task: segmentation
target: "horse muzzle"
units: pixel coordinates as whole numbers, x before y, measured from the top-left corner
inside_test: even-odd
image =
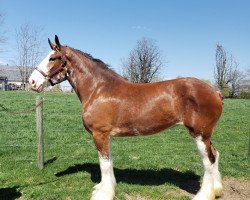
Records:
[[[29,79],[29,83],[31,87],[31,89],[37,92],[42,92],[44,90],[47,80],[46,78],[45,78],[35,71],[31,74],[31,75]]]

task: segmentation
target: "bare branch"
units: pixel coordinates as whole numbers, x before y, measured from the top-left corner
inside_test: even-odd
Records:
[[[240,87],[245,76],[244,76],[242,72],[237,69],[239,65],[235,60],[231,54],[227,53],[223,47],[223,46],[218,44],[216,50],[216,57],[215,55],[216,61],[216,65],[214,69],[214,76],[216,83],[217,87],[223,92],[227,87],[228,93],[227,91],[227,96],[232,98],[238,95],[239,93]]]
[[[26,84],[27,86],[28,80],[28,79],[34,67],[38,64],[40,56],[42,55],[41,48],[40,35],[42,30],[41,28],[33,26],[27,23],[21,26],[17,31],[16,29],[16,35],[17,55],[17,62],[16,64],[19,69],[22,79],[22,84],[24,88],[22,89],[27,89]]]
[[[159,72],[163,66],[163,60],[159,50],[158,46],[156,46],[154,41],[150,39],[143,38],[143,39],[138,41],[136,46],[130,53],[127,59],[123,64],[123,74],[126,78],[132,82],[136,82],[137,83],[141,82],[146,83],[151,82],[158,76]]]
[[[1,45],[5,43],[7,41],[6,32],[3,28],[1,28],[0,31],[0,43]],[[0,27],[2,27],[3,27],[4,23],[4,14],[2,13],[0,13]],[[3,50],[1,46],[0,51],[1,53]]]
[[[219,89],[223,90],[223,89],[231,80],[231,74],[233,66],[233,59],[232,55],[229,56],[227,52],[225,50],[222,45],[217,44],[216,51],[216,65],[214,71],[214,76],[216,83],[219,88]]]

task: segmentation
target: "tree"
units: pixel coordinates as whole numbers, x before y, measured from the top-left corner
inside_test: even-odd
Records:
[[[36,27],[30,24],[27,23],[22,25],[21,26],[17,31],[16,29],[16,35],[17,55],[17,62],[15,63],[19,69],[21,77],[22,77],[22,88],[26,90],[28,89],[27,85],[28,81],[28,79],[34,67],[37,65],[41,55],[41,46],[40,37],[42,29],[38,27]]]
[[[238,70],[239,65],[232,55],[227,52],[226,51],[223,47],[222,45],[217,44],[216,51],[216,65],[214,71],[214,76],[216,84],[217,87],[221,90],[224,97],[228,97],[233,98],[238,96],[239,95],[242,82],[245,77],[244,73]]]
[[[216,64],[214,70],[214,76],[217,88],[221,90],[224,97],[233,97],[237,93],[238,87],[239,82],[241,78],[241,72],[237,70],[238,64],[235,60],[232,55],[227,52],[226,51],[222,45],[217,44],[216,49],[216,56],[215,54]]]
[[[216,65],[214,71],[214,79],[215,77],[216,84],[221,91],[223,91],[224,87],[226,87],[230,81],[231,80],[232,62],[233,59],[231,55],[230,57],[227,52],[225,50],[222,45],[217,44],[216,51],[216,56],[215,54],[216,60]]]
[[[137,83],[147,83],[151,82],[158,77],[159,73],[163,66],[163,59],[159,49],[155,42],[151,39],[144,38],[141,40],[137,41],[137,45],[136,46],[130,53],[128,57],[123,63],[123,76],[129,80],[129,81]]]
[[[246,70],[244,74],[244,75],[243,79],[240,82],[239,96],[237,97],[243,98],[250,99],[250,68],[246,69]]]
[[[239,71],[236,67],[232,72],[231,74],[231,78],[229,86],[229,97],[232,98],[237,97],[239,95],[243,79],[246,77],[243,72]],[[237,67],[237,64],[236,65]]]
[[[7,33],[1,28],[0,31],[0,45],[4,44],[5,43],[7,39],[5,35]],[[3,26],[4,22],[4,14],[2,13],[0,13],[0,27],[4,27]],[[3,51],[1,47],[0,50],[1,53]]]
[[[241,82],[241,91],[246,91],[250,92],[250,66],[248,69],[247,68],[244,74],[245,74],[244,78]]]

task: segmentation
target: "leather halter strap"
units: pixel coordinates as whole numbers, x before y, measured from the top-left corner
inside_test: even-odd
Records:
[[[37,70],[39,72],[46,78],[49,76],[37,67],[34,69]]]
[[[49,81],[52,86],[53,86],[58,83],[62,82],[64,80],[54,83],[52,80],[52,78],[59,73],[63,71],[66,71],[67,73],[66,65],[66,60],[64,56],[62,56],[61,61],[61,65],[59,67],[54,69],[55,70],[49,71],[49,73],[47,74],[40,69],[36,67],[35,70],[36,70],[40,73]],[[66,72],[65,74],[65,79],[63,80],[67,79],[67,74]]]

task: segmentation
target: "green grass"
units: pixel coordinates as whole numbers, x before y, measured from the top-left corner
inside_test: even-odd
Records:
[[[83,128],[81,117],[81,105],[75,94],[44,93],[39,95],[44,97],[45,158],[46,162],[44,170],[39,170],[36,165],[37,151],[37,142],[34,112],[18,114],[14,114],[9,112],[19,112],[33,105],[38,94],[30,92],[4,92],[0,91],[0,104],[7,108],[7,113],[0,105],[0,199],[12,199],[20,197],[24,199],[89,199],[94,185],[100,181],[100,173],[97,154],[91,137]],[[114,169],[118,184],[116,190],[116,199],[123,200],[127,196],[138,196],[153,199],[169,199],[184,200],[189,198],[182,193],[178,194],[180,189],[195,193],[199,186],[199,180],[202,173],[202,166],[193,141],[186,130],[181,125],[162,133],[147,137],[119,138],[113,138],[112,153],[114,161]],[[239,179],[250,179],[248,149],[249,140],[250,110],[250,100],[224,100],[224,107],[223,114],[212,138],[214,146],[221,152],[220,169],[224,178],[231,177]]]

